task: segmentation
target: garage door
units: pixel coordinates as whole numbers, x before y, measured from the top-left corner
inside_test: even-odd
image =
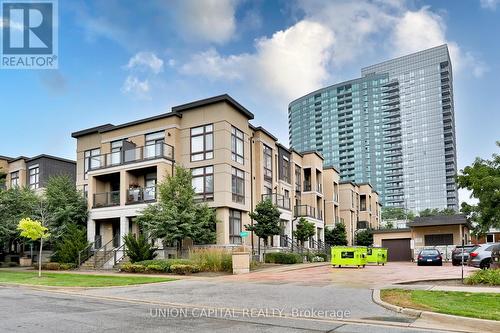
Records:
[[[411,261],[410,238],[407,239],[386,239],[382,240],[382,247],[388,248],[388,261]]]

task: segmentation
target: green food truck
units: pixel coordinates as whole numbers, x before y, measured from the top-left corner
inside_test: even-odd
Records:
[[[367,250],[367,255],[366,260],[367,258],[367,263],[373,263],[378,265],[382,264],[384,266],[387,261],[387,248],[377,247],[368,247]]]
[[[338,266],[340,267],[345,266],[350,266],[365,267],[367,262],[366,258],[367,248],[362,246],[335,246],[331,248],[331,263],[333,267]]]

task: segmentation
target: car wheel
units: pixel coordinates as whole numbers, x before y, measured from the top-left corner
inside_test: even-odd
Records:
[[[483,260],[480,264],[480,268],[483,269],[489,269],[490,267],[490,259],[487,259]]]

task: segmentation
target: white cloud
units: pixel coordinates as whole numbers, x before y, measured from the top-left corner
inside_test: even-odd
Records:
[[[179,29],[187,38],[202,41],[212,42],[222,44],[228,41],[234,36],[236,29],[236,22],[235,13],[238,0],[182,0],[177,2],[178,14],[177,18]]]
[[[492,10],[496,10],[497,6],[500,2],[500,0],[480,0],[480,4],[482,8]]]
[[[156,54],[149,52],[139,52],[130,58],[128,63],[125,67],[130,70],[151,71],[155,74],[159,74],[163,70],[163,66],[164,62],[156,56]]]
[[[146,79],[142,81],[137,77],[132,75],[126,77],[124,84],[123,82],[122,91],[123,93],[132,95],[134,98],[141,99],[149,100],[150,98],[149,94],[150,88],[149,81]]]

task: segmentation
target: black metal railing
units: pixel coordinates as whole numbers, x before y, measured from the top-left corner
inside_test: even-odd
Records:
[[[112,192],[96,193],[93,196],[93,208],[107,207],[120,205],[120,191],[110,191]]]
[[[276,193],[273,193],[269,194],[263,194],[262,196],[262,200],[271,200],[273,204],[283,209],[289,210],[291,209],[290,198],[280,194]]]
[[[117,234],[109,241],[101,247],[96,249],[94,253],[94,268],[97,269],[102,268],[109,260],[114,254],[114,249],[119,246],[120,236],[121,235]]]
[[[170,160],[174,160],[174,147],[165,143],[158,143],[130,149],[124,149],[119,151],[88,157],[87,158],[87,164],[90,171],[131,163],[154,159],[161,158],[165,158]]]
[[[83,263],[84,262],[92,256],[93,252],[94,244],[96,243],[89,243],[83,250],[79,251],[78,256],[78,267],[80,267]]]
[[[296,217],[309,217],[316,218],[316,210],[315,208],[308,205],[298,205],[296,206],[295,207],[295,212],[294,210],[295,216]]]
[[[150,186],[152,187],[138,188],[132,188],[128,190],[127,191],[127,200],[126,204],[133,204],[156,201],[157,197],[157,190],[156,186]]]

